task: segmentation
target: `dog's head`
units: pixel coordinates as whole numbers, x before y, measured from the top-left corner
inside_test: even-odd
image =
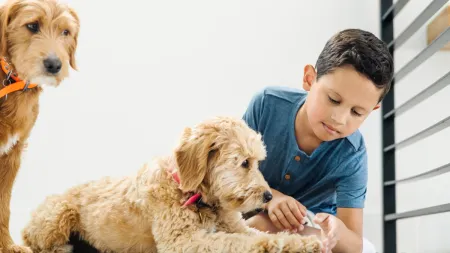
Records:
[[[32,83],[58,86],[62,80],[68,76],[69,69],[69,65],[76,70],[75,52],[77,47],[77,42],[80,24],[78,16],[75,11],[66,5],[56,2],[56,0],[8,0],[0,9],[0,43],[2,56],[7,57],[14,67],[20,78],[24,80],[28,80]]]
[[[221,208],[230,209],[242,212],[247,212],[261,207],[270,200],[272,196],[269,186],[259,170],[259,162],[266,158],[266,150],[260,134],[249,128],[243,120],[226,117],[219,117],[203,122],[195,127],[185,129],[180,143],[175,151],[175,155],[179,172],[180,182],[180,189],[184,191],[201,191],[206,201],[217,202]]]

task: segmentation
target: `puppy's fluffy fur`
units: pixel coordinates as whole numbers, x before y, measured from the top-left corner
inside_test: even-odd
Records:
[[[1,56],[7,58],[12,69],[21,80],[28,80],[40,86],[24,91],[16,91],[0,99],[0,252],[32,252],[28,248],[14,245],[9,232],[10,202],[13,183],[20,166],[21,154],[38,115],[38,98],[42,89],[40,85],[45,84],[58,86],[63,79],[68,76],[68,65],[75,67],[75,52],[77,45],[77,39],[79,27],[79,20],[77,14],[70,8],[51,0],[9,0],[0,7],[0,36]],[[60,69],[53,69],[51,73],[43,62],[47,59],[60,63]],[[5,79],[6,75],[0,68],[0,89],[3,88],[2,82],[6,83]]]
[[[186,128],[179,144],[175,149],[173,155],[156,159],[139,170],[135,175],[115,180],[107,178],[73,187],[63,194],[48,197],[32,215],[32,219],[23,231],[23,240],[36,252],[70,252],[70,248],[67,244],[70,233],[75,231],[101,252],[153,252],[321,252],[321,241],[315,236],[305,237],[295,234],[280,233],[276,234],[263,233],[246,226],[241,214],[262,207],[264,203],[264,193],[271,190],[258,168],[258,163],[266,157],[266,151],[261,136],[247,126],[244,121],[227,117],[217,117],[203,122],[193,128]],[[194,192],[201,192],[204,205],[191,205],[183,208],[182,203]],[[180,184],[175,181],[171,174],[174,170],[179,174]]]

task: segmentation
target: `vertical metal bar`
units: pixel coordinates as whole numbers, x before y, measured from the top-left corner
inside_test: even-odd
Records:
[[[395,180],[395,148],[386,152],[383,151],[383,167],[382,171],[383,185],[383,216],[382,220],[383,224],[383,253],[397,253],[396,232],[396,220],[385,220],[384,217],[388,214],[396,213],[396,185],[384,186],[384,182]],[[393,19],[382,19],[382,15],[393,5],[393,0],[381,0],[381,12],[380,16],[381,24],[381,38],[386,44],[394,40],[394,26]],[[382,150],[386,147],[395,143],[395,114],[391,117],[384,120],[382,119],[382,131],[383,137],[382,146]],[[395,80],[393,80],[391,90],[386,96],[382,103],[382,115],[384,115],[395,108],[394,97],[394,86]],[[391,54],[394,56],[394,45],[389,48]]]

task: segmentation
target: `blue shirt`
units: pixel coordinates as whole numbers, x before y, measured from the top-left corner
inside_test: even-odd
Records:
[[[306,91],[285,87],[267,87],[254,95],[243,117],[249,126],[256,131],[261,133],[267,150],[267,157],[260,165],[260,170],[271,187],[287,195],[291,196],[297,200],[313,213],[324,212],[336,215],[336,207],[349,208],[363,208],[366,194],[368,169],[366,148],[361,134],[358,130],[348,137],[322,143],[309,155],[300,149],[296,140],[294,125],[297,112],[303,104],[307,95]]]

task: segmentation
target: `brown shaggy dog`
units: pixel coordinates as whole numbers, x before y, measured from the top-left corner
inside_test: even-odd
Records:
[[[276,234],[264,233],[248,227],[242,217],[241,213],[263,207],[271,198],[270,188],[258,169],[259,162],[265,158],[266,152],[261,136],[247,126],[244,121],[226,117],[219,117],[205,121],[193,128],[186,129],[173,155],[156,159],[150,165],[146,165],[132,176],[114,180],[109,178],[73,187],[63,194],[48,197],[33,213],[31,221],[23,231],[23,240],[36,252],[70,252],[70,248],[67,244],[70,232],[76,232],[101,252],[131,253],[182,252],[321,252],[321,241],[315,236],[303,237],[297,234],[280,233]],[[192,196],[200,196],[202,197],[189,205]]]
[[[5,71],[0,69],[0,91],[18,85],[17,79],[28,81],[32,84],[29,89],[14,91],[0,98],[0,252],[6,253],[13,252],[31,252],[29,248],[14,245],[9,232],[10,202],[13,184],[21,163],[21,154],[38,115],[38,99],[42,89],[41,85],[58,86],[63,79],[68,76],[68,64],[75,69],[75,53],[79,28],[79,19],[73,10],[52,0],[9,0],[0,7],[0,32],[1,58],[6,59],[8,67]]]

